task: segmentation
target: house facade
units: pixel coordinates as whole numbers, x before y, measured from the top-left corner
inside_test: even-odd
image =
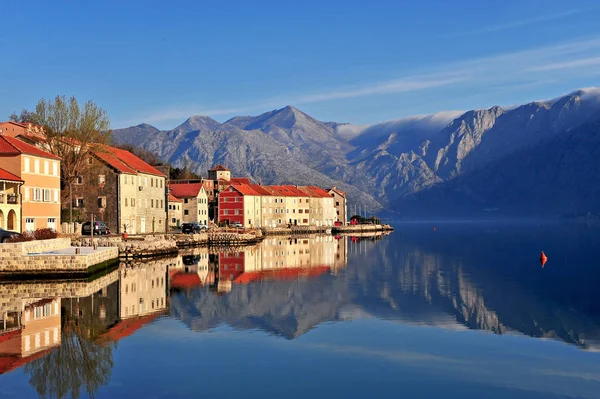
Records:
[[[199,182],[197,183],[171,183],[169,187],[171,195],[178,199],[182,200],[182,209],[183,213],[181,219],[183,223],[187,223],[196,222],[201,224],[208,225],[209,220],[208,203],[208,197],[205,189],[203,183]]]
[[[219,209],[218,221],[221,223],[231,224],[237,222],[241,223],[246,228],[250,228],[254,227],[258,228],[262,227],[261,195],[248,185],[230,185],[226,190],[219,193],[218,198],[219,202],[218,211]]]
[[[182,223],[183,207],[183,201],[177,198],[169,193],[168,198],[168,225],[172,228],[179,228],[183,222]]]
[[[5,135],[0,135],[0,162],[2,169],[23,181],[21,188],[21,203],[20,232],[31,231],[42,228],[50,228],[56,230],[60,225],[61,212],[60,191],[60,158],[56,156],[13,137]]]
[[[335,186],[327,192],[333,197],[334,205],[336,209],[336,221],[340,221],[343,225],[347,224],[347,211],[346,194]]]
[[[167,213],[165,175],[133,154],[127,151],[108,146],[101,146],[91,151],[86,170],[71,187],[73,211],[75,217],[82,221],[94,219],[103,221],[112,232],[135,234],[166,232],[167,224]]]

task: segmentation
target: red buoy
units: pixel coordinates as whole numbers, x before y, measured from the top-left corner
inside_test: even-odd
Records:
[[[540,262],[543,268],[546,263],[548,259],[544,251],[542,251],[540,257]]]

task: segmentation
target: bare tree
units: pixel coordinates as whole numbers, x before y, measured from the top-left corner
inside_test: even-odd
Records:
[[[28,115],[32,122],[43,126],[46,134],[46,147],[48,151],[62,158],[61,167],[61,186],[64,193],[68,188],[70,207],[70,218],[72,223],[72,202],[71,193],[72,183],[90,167],[88,160],[89,152],[100,148],[104,144],[109,144],[111,140],[110,122],[106,111],[93,102],[88,100],[82,107],[74,97],[68,99],[64,96],[58,96],[53,100],[41,99],[37,104],[34,112]]]
[[[33,118],[31,117],[33,116],[31,112],[25,109],[23,109],[19,115],[15,112],[14,112],[9,116],[9,120],[11,121],[24,123],[25,122],[31,122]]]

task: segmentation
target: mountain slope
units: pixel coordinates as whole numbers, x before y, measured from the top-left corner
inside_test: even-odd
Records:
[[[462,112],[446,112],[363,126],[319,121],[291,106],[254,116],[235,117],[221,124],[208,117],[194,116],[173,130],[161,131],[149,125],[141,125],[113,131],[114,141],[139,145],[180,167],[186,161],[201,173],[217,162],[227,164],[236,175],[248,175],[265,183],[284,183],[336,185],[348,191],[350,203],[370,205],[372,210],[381,206],[402,211],[407,204],[417,213],[438,205],[435,198],[450,187],[459,192],[472,173],[500,173],[492,180],[479,179],[481,187],[472,191],[466,188],[463,197],[455,206],[456,210],[472,201],[493,205],[495,192],[518,183],[520,175],[511,164],[526,158],[526,154],[558,137],[568,137],[569,132],[600,120],[600,89],[582,89],[552,100],[538,101],[514,107],[500,107]],[[571,170],[569,165],[559,165],[557,160],[576,143],[563,138],[555,158],[545,161],[544,168],[555,169],[559,167]],[[590,157],[568,156],[588,162],[572,178],[585,181],[595,168]],[[569,213],[565,202],[553,202],[554,214]],[[539,169],[542,159],[535,159],[532,164],[516,163],[524,167]],[[439,207],[449,216],[453,214],[448,202]],[[427,202],[418,202],[419,193],[427,194]],[[518,201],[513,201],[511,206],[519,207]]]
[[[528,147],[510,154],[473,172],[410,196],[398,202],[398,209],[402,209],[404,214],[415,216],[445,216],[451,214],[472,215],[493,214],[517,216],[530,216],[534,215],[549,216],[560,214],[583,215],[589,213],[600,213],[600,130],[600,122],[594,122],[557,134],[538,143],[533,147]]]

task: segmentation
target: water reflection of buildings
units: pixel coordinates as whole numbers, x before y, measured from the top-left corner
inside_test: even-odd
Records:
[[[117,269],[110,272],[91,281],[47,281],[9,282],[0,284],[0,375],[34,361],[57,350],[65,350],[65,340],[74,335],[91,345],[105,345],[129,335],[158,316],[165,313],[168,307],[168,268],[176,263],[175,258],[148,262],[136,265],[122,265]]]
[[[61,335],[60,298],[53,298],[39,300],[23,305],[21,309],[4,309],[0,326],[0,374],[4,373],[43,355],[49,350],[60,344]]]
[[[309,236],[305,237],[278,237],[268,238],[257,246],[233,252],[220,252],[218,258],[218,271],[217,278],[220,285],[217,291],[231,291],[231,284],[243,284],[255,281],[279,279],[292,279],[313,276],[336,271],[345,267],[347,260],[346,240],[343,236],[336,239],[332,236]]]

